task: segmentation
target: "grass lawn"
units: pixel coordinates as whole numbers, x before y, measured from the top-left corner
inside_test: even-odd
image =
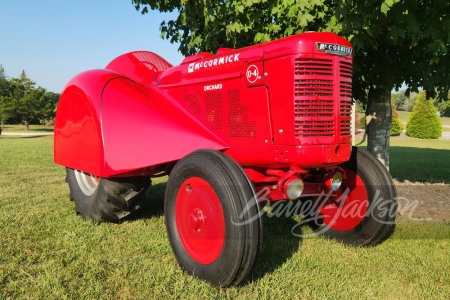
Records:
[[[390,142],[390,170],[392,177],[401,181],[404,180],[434,183],[443,183],[450,184],[450,141],[434,140],[412,139],[397,139],[393,138]],[[366,143],[359,145],[362,140],[356,140],[356,144],[360,147],[365,147]]]
[[[441,121],[443,125],[450,125],[450,117],[440,117]]]
[[[28,132],[39,133],[40,132],[52,132],[54,131],[54,127],[53,126],[41,125],[29,125],[29,129],[30,129]],[[3,129],[4,132],[26,132],[26,126],[24,125],[5,125]]]
[[[411,115],[411,112],[403,111],[398,111],[399,116],[399,120],[407,123],[410,115]],[[441,123],[444,125],[450,125],[450,118],[448,117],[440,117]]]
[[[238,288],[217,289],[186,274],[177,265],[166,236],[163,212],[163,197],[166,178],[155,180],[154,185],[147,193],[148,206],[134,218],[119,225],[103,223],[96,225],[75,215],[73,202],[69,202],[69,189],[64,181],[65,173],[64,168],[53,163],[52,150],[53,137],[0,137],[0,195],[0,298],[106,298],[222,298],[390,298],[415,299],[428,297],[450,299],[450,224],[408,222],[399,224],[392,237],[375,248],[355,248],[321,238],[302,239],[293,237],[291,230],[296,223],[291,218],[270,218],[266,216],[264,220],[264,242],[260,258],[249,282]],[[392,148],[392,169],[394,173],[414,176],[414,170],[424,170],[423,161],[430,163],[448,152],[448,145],[437,143],[430,145],[417,143],[415,152],[406,152],[407,141],[401,141]],[[439,176],[450,159],[447,153],[447,158],[435,172]],[[411,159],[411,164],[398,164],[398,159]],[[300,227],[304,234],[312,232],[306,227]],[[424,169],[431,172],[435,166]]]

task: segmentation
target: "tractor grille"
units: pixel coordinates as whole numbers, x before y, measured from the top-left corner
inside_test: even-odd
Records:
[[[340,114],[340,132],[341,136],[351,136],[351,122],[352,100],[352,64],[341,60],[339,63],[339,84],[339,96],[340,104],[339,102]]]
[[[295,60],[295,101],[295,133],[297,137],[332,136],[335,134],[334,121],[334,103],[333,96],[334,92],[333,69],[333,61],[324,59],[314,59],[303,58]]]
[[[295,60],[294,88],[295,122],[295,135],[300,138],[311,137],[334,137],[337,133],[336,119],[340,119],[340,135],[350,135],[351,111],[351,100],[352,102],[351,88],[352,64],[344,61],[340,57],[338,60],[330,59],[299,58]],[[339,76],[336,76],[335,72],[338,68]]]

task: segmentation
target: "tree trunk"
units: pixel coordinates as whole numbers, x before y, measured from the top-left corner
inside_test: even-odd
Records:
[[[5,121],[3,118],[1,121],[1,129],[3,130],[4,129],[4,125]]]
[[[375,155],[377,159],[381,161],[389,169],[389,158],[390,132],[392,119],[391,100],[391,91],[386,89],[371,87],[369,90],[368,101],[366,113],[366,127],[368,142],[368,151]]]
[[[29,122],[27,121],[25,121],[26,129],[26,131],[29,131]]]

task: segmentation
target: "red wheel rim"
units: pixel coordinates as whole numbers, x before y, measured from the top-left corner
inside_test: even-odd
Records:
[[[203,264],[209,264],[215,261],[221,253],[225,236],[225,223],[222,208],[219,200],[213,188],[204,180],[198,177],[192,177],[183,182],[178,193],[175,207],[176,223],[181,242],[188,253],[196,262]]]
[[[325,204],[322,204],[319,213],[323,218],[323,222],[328,226],[336,230],[343,231],[349,230],[355,228],[364,218],[367,212],[368,204],[368,196],[366,188],[361,178],[355,173],[355,172],[345,167],[345,177],[337,194],[329,198]],[[348,192],[348,195],[345,199],[345,196]]]

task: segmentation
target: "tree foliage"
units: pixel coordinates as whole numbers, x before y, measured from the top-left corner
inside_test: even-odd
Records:
[[[0,63],[0,97],[3,97],[8,95],[9,93],[9,82],[6,76],[6,74],[3,66]]]
[[[391,98],[391,99],[396,106],[397,109],[401,111],[412,111],[415,105],[417,98],[418,93],[414,92],[411,92],[408,97],[406,94],[406,90],[403,90],[397,93],[392,93]]]
[[[24,70],[19,77],[8,79],[4,71],[4,69],[0,64],[0,116],[2,128],[6,120],[18,120],[24,122],[28,131],[28,124],[33,121],[36,120],[43,122],[50,120],[54,118],[56,105],[59,99],[59,94],[48,92],[43,87],[37,87],[34,81],[27,77],[27,76]]]
[[[397,93],[393,93],[391,96],[392,103],[395,104],[399,111],[400,110],[406,110],[404,109],[403,109],[406,101],[408,97],[406,95],[406,91],[404,90],[401,91]]]
[[[426,139],[436,139],[440,137],[442,133],[442,125],[440,120],[436,113],[436,110],[433,104],[433,99],[426,99],[426,96],[424,92],[420,92],[416,104],[412,113],[409,118],[406,129],[406,134],[411,137]]]
[[[445,117],[450,117],[450,101],[446,101],[442,100],[438,105],[438,111],[440,112],[440,116]]]
[[[0,112],[1,128],[3,128],[4,122],[5,120],[11,116],[12,109],[10,100],[8,97],[10,93],[10,83],[6,76],[5,71],[2,65],[0,65]]]

